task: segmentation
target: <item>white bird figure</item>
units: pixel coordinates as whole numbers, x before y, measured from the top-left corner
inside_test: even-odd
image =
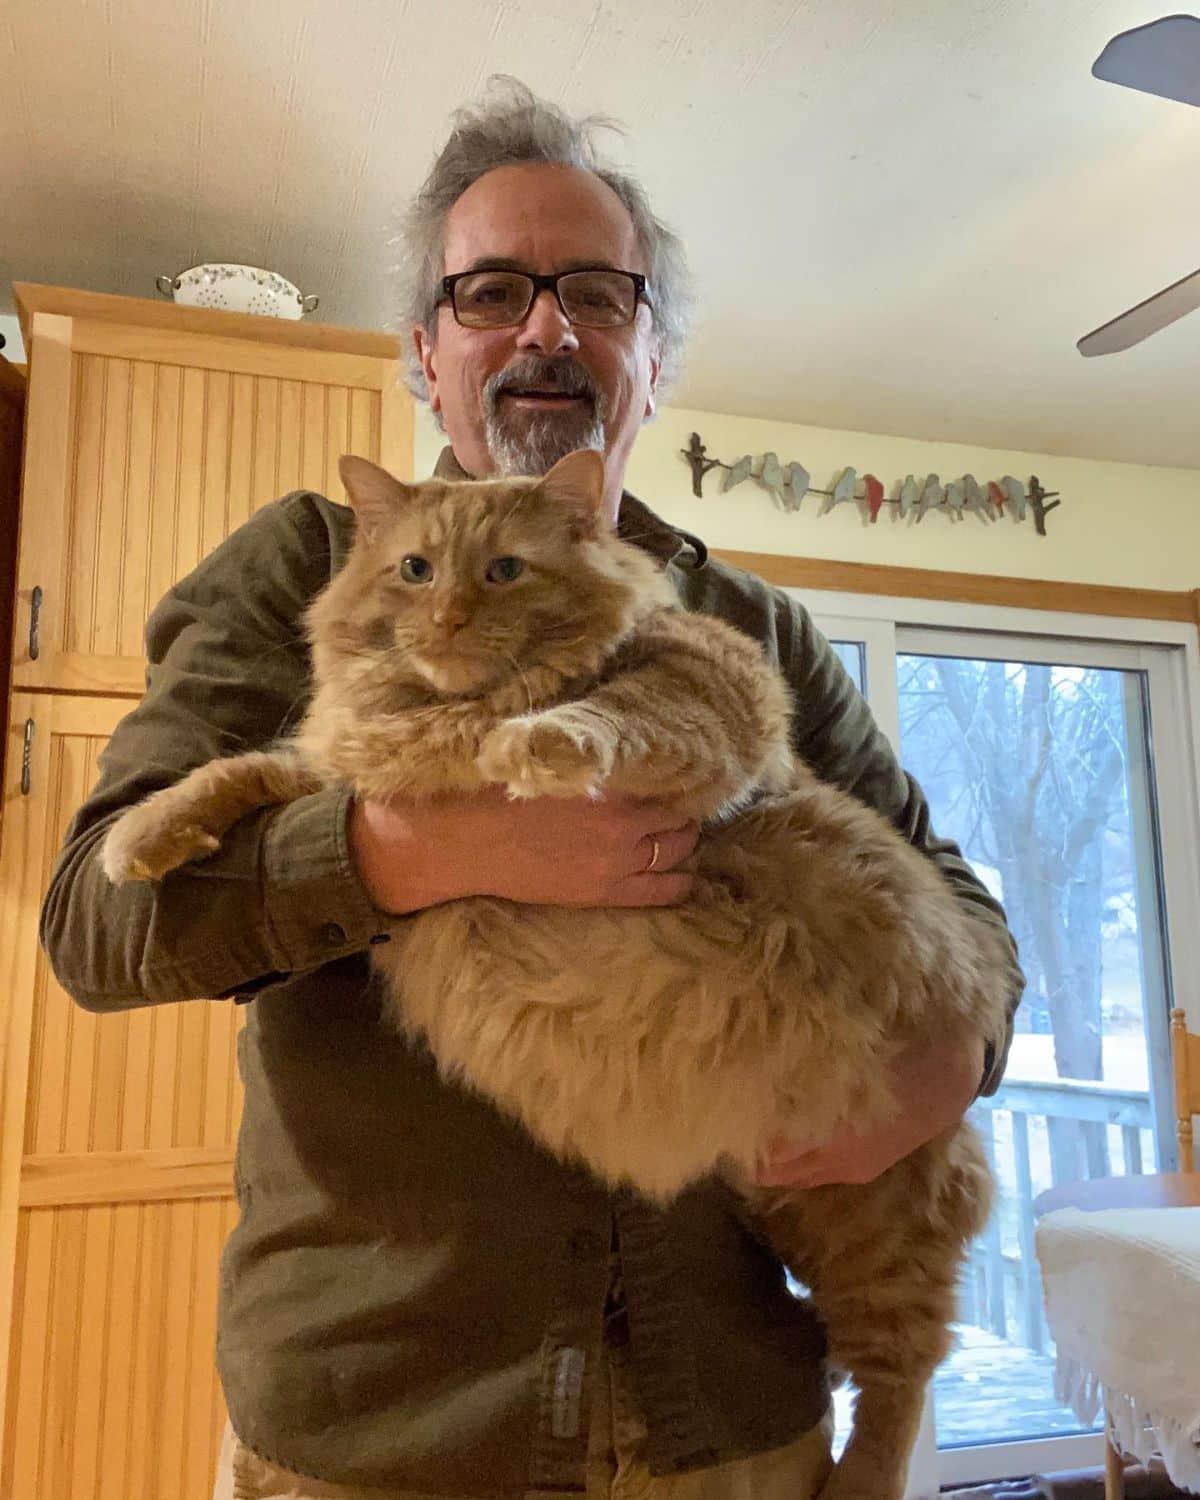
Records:
[[[933,473],[927,477],[916,512],[916,520],[918,524],[927,511],[938,507],[941,503],[944,495],[944,491],[937,474]]]
[[[785,503],[793,510],[799,510],[801,502],[809,490],[811,474],[800,463],[792,462],[788,468],[787,493]]]
[[[990,500],[972,474],[967,474],[962,481],[965,493],[965,509],[975,512],[984,522],[995,519],[993,508]]]
[[[908,474],[902,484],[899,496],[899,514],[901,518],[905,517],[915,508],[918,498],[918,490],[914,475]]]
[[[945,488],[945,500],[952,520],[957,519],[961,520],[965,496],[962,483],[958,481],[949,481]]]
[[[781,504],[785,503],[783,493],[784,477],[783,470],[775,453],[771,451],[764,455],[761,470],[758,477],[763,485],[772,491],[776,498]]]
[[[857,473],[854,468],[850,467],[844,470],[836,482],[833,491],[826,499],[821,513],[825,514],[839,504],[853,499],[857,483]]]
[[[1022,482],[1010,475],[1004,475],[1001,482],[1008,496],[1010,508],[1018,521],[1023,521],[1026,514],[1027,500],[1024,486]]]
[[[750,475],[752,466],[751,456],[745,455],[737,461],[728,469],[723,477],[722,492],[725,492],[742,482]]]

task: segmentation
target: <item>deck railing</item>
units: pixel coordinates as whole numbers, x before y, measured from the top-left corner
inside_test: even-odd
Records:
[[[1153,1121],[1149,1093],[1089,1081],[1005,1079],[996,1095],[978,1101],[969,1114],[982,1136],[1001,1190],[988,1228],[973,1249],[963,1282],[960,1318],[1009,1341],[1042,1353],[1049,1343],[1034,1245],[1033,1198],[1050,1186],[1079,1178],[1142,1173],[1147,1156],[1153,1161]]]

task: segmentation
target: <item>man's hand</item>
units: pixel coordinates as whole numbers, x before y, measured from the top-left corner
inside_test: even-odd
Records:
[[[755,1179],[760,1186],[810,1188],[839,1184],[864,1184],[872,1181],[911,1152],[959,1122],[977,1093],[983,1069],[984,1045],[981,1039],[961,1045],[911,1045],[900,1052],[892,1065],[890,1081],[900,1109],[897,1116],[884,1125],[858,1134],[849,1124],[839,1128],[830,1141],[815,1149],[805,1149],[803,1142],[779,1138],[768,1158],[761,1163]]]
[[[492,895],[519,902],[580,907],[673,905],[686,898],[695,877],[676,869],[694,850],[700,832],[695,822],[684,822],[665,805],[624,799],[550,798],[511,801],[501,788],[491,788],[477,795],[417,803],[353,802],[347,832],[353,858],[368,894],[380,909],[397,915],[470,895]]]

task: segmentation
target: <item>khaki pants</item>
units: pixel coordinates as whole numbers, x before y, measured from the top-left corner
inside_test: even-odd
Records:
[[[713,1468],[666,1478],[652,1478],[642,1459],[646,1427],[632,1402],[621,1349],[609,1349],[595,1396],[587,1470],[586,1500],[815,1500],[831,1469],[830,1444],[833,1418],[831,1412],[821,1425],[791,1445]],[[447,1500],[414,1492],[359,1488],[304,1478],[263,1460],[242,1446],[227,1424],[213,1500]],[[525,1500],[539,1500],[539,1492],[531,1492]],[[553,1500],[563,1500],[564,1492],[555,1491]]]

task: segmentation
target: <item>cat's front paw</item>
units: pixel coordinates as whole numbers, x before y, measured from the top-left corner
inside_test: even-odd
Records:
[[[513,797],[597,795],[612,770],[616,748],[616,736],[606,722],[583,710],[564,708],[506,721],[487,734],[477,758],[478,769],[487,781],[505,785]]]
[[[125,813],[110,830],[105,841],[102,857],[103,868],[110,881],[117,885],[136,880],[156,880],[198,856],[209,853],[219,847],[219,840],[195,822],[172,820],[151,799]]]

